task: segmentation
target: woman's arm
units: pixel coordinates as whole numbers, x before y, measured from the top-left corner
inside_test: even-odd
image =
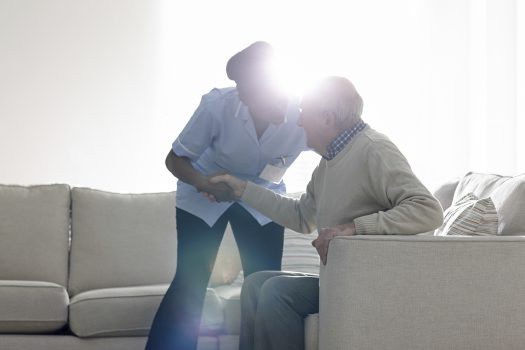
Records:
[[[226,183],[212,183],[209,181],[209,177],[202,174],[193,167],[189,158],[177,156],[171,149],[166,158],[165,163],[168,170],[177,178],[182,181],[195,187],[198,192],[204,192],[213,195],[218,202],[229,201],[235,200],[232,189]]]

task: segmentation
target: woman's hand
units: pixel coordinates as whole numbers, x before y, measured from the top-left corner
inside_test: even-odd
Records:
[[[211,202],[230,202],[236,200],[233,189],[226,183],[222,182],[212,182],[212,179],[217,176],[222,176],[216,174],[208,177],[204,177],[202,183],[197,186],[197,190],[207,198]]]
[[[231,189],[233,195],[235,199],[240,199],[242,196],[246,187],[247,182],[243,180],[237,178],[229,174],[222,174],[220,175],[212,176],[209,180],[211,183],[219,185],[224,185]]]

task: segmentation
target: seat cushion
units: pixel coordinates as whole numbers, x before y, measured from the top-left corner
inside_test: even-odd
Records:
[[[240,303],[241,283],[236,283],[232,285],[227,285],[214,288],[216,293],[219,297],[223,308],[224,316],[224,324],[222,329],[223,333],[232,335],[236,335],[240,334],[240,326],[241,308]]]
[[[68,273],[69,226],[70,200],[70,189],[68,185],[60,184],[52,185],[28,186],[0,185],[0,280],[13,280],[44,281],[66,286]]]
[[[0,333],[10,333],[14,334],[25,333],[41,333],[52,332],[61,329],[67,322],[67,315],[68,311],[67,307],[69,300],[67,293],[64,287],[54,283],[33,281],[0,280]]]
[[[319,314],[317,313],[308,315],[305,319],[304,325],[305,333],[305,350],[318,350],[319,324]]]
[[[147,336],[154,317],[160,303],[169,285],[159,285],[115,288],[95,290],[81,293],[72,298],[69,309],[70,319],[70,327],[73,333],[80,337],[140,336]],[[212,288],[208,288],[204,307],[200,333],[204,335],[217,333],[223,327],[224,319],[221,300]]]

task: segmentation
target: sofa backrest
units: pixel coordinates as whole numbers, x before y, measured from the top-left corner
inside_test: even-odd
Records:
[[[490,197],[495,205],[498,215],[499,225],[498,230],[498,234],[503,235],[525,235],[525,174],[518,175],[513,177],[507,176],[469,172],[460,180],[454,194],[454,202],[471,192],[479,198]]]
[[[72,215],[69,292],[72,296],[87,290],[142,285],[149,285],[170,283],[174,276],[176,265],[176,253],[177,249],[175,209],[175,192],[136,194],[122,194],[84,188],[72,188]],[[220,255],[217,259],[217,268],[212,277],[212,283],[219,284],[226,279],[235,277],[240,269],[238,254],[233,240],[227,237],[223,240],[227,247],[221,247]]]
[[[0,185],[0,280],[21,280],[40,281],[56,283],[65,287],[67,285],[68,267],[70,192],[69,186],[64,184],[30,186]]]
[[[444,183],[435,190],[433,194],[440,203],[443,209],[446,210],[452,204],[455,191],[459,182],[459,179],[453,179]]]

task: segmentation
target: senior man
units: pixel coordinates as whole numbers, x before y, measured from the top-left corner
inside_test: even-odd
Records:
[[[370,235],[413,234],[429,231],[441,225],[443,218],[441,206],[414,174],[405,158],[394,144],[384,135],[376,131],[361,120],[363,101],[351,82],[341,77],[326,77],[303,97],[301,116],[299,122],[306,132],[308,145],[322,156],[303,195],[298,199],[285,197],[250,182],[243,181],[230,175],[219,175],[211,181],[227,183],[233,190],[235,197],[277,222],[298,232],[309,233],[318,228],[319,235],[312,243],[319,253],[322,263],[326,264],[329,241],[335,236],[348,235]],[[252,274],[245,280],[241,295],[242,310],[240,344],[240,350],[278,350],[304,349],[304,317],[319,310],[319,276],[273,271],[263,271]]]

